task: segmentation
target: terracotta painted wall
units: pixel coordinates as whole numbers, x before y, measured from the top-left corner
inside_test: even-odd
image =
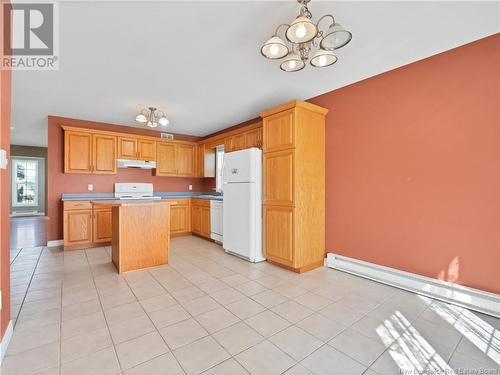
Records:
[[[331,252],[500,294],[500,95],[500,33],[481,40],[371,78],[312,99],[313,103],[330,108],[327,120],[326,185],[326,247]]]
[[[82,127],[103,130],[107,130],[159,137],[159,133],[145,129],[133,128],[124,126],[58,117],[54,116],[48,116],[48,172],[47,213],[50,219],[48,234],[48,240],[58,240],[63,238],[62,232],[63,228],[63,208],[61,200],[62,193],[76,193],[87,192],[87,185],[91,183],[95,186],[93,192],[113,192],[114,182],[149,182],[154,184],[154,190],[164,192],[168,191],[177,192],[188,191],[188,185],[193,185],[193,191],[203,191],[203,179],[197,178],[161,177],[153,176],[152,170],[124,169],[119,169],[117,175],[68,174],[64,174],[64,134],[61,128],[62,124],[70,126]],[[175,139],[197,141],[198,137],[182,135],[176,135]]]
[[[10,221],[9,217],[10,195],[9,183],[10,159],[7,170],[0,170],[0,289],[2,293],[2,307],[0,317],[0,340],[2,339],[6,329],[10,320]],[[11,103],[11,71],[5,70],[0,70],[0,148],[6,150],[9,158],[10,156],[10,125]],[[3,20],[3,1],[0,5],[0,20]],[[4,39],[3,27],[0,27],[0,40]]]

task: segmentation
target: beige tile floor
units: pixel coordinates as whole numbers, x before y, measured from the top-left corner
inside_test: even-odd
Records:
[[[497,369],[500,365],[500,320],[409,293],[331,269],[321,268],[299,276],[264,262],[254,265],[224,253],[220,246],[196,237],[172,238],[171,263],[166,266],[118,275],[110,261],[110,249],[106,247],[69,252],[39,247],[18,249],[12,265],[12,312],[15,323],[14,334],[1,370],[2,375],[55,374],[139,375],[172,374],[332,374],[401,374],[400,368],[412,374],[421,372],[434,373],[464,369]]]

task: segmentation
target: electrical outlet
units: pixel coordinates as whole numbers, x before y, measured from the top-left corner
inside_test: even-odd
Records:
[[[192,187],[193,189],[192,185],[188,185],[188,190],[191,191],[192,191]]]
[[[93,184],[88,184],[88,191],[93,191]]]

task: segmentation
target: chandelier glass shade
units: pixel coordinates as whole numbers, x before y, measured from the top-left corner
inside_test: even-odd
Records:
[[[261,54],[268,59],[280,59],[284,58],[280,65],[280,69],[287,72],[293,72],[301,70],[304,68],[308,60],[313,67],[326,67],[334,64],[338,59],[334,51],[347,45],[352,40],[352,33],[348,31],[335,21],[334,15],[328,14],[321,17],[314,24],[312,20],[312,15],[307,6],[310,0],[297,0],[301,6],[300,12],[296,19],[289,24],[282,24],[278,26],[273,36],[265,42],[261,49]],[[326,30],[320,29],[320,24],[324,20],[330,20],[330,24]],[[280,37],[279,32],[284,29],[284,38]],[[318,49],[313,53],[313,49]]]
[[[146,108],[143,108],[136,117],[136,121],[140,123],[145,123],[149,127],[154,128],[159,125],[164,126],[168,126],[169,122],[164,112],[154,107],[150,107]]]

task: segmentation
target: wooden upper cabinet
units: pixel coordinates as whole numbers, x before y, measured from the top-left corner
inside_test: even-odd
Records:
[[[156,175],[161,176],[176,176],[176,151],[175,144],[163,142],[159,142],[156,147],[157,151],[156,160]]]
[[[118,137],[118,159],[138,159],[138,139],[134,137]]]
[[[180,176],[195,176],[195,144],[176,144],[176,154],[175,158],[176,170],[176,174]]]
[[[254,147],[258,148],[262,148],[262,127],[246,132],[246,148],[250,148]]]
[[[233,136],[233,140],[232,151],[242,150],[243,149],[247,148],[247,144],[246,140],[247,138],[246,133],[242,133]]]
[[[93,173],[100,174],[113,174],[117,172],[117,165],[116,161],[117,157],[117,138],[113,136],[98,134],[93,134]]]
[[[290,109],[264,118],[263,136],[264,140],[264,152],[281,150],[295,147],[295,118],[294,109]]]
[[[157,160],[156,169],[156,175],[161,176],[195,176],[195,162],[196,164],[195,155],[196,153],[195,144],[185,143],[180,143],[158,142],[157,146],[156,162]]]
[[[139,138],[137,142],[137,158],[141,160],[146,160],[150,161],[152,160],[156,160],[156,142],[153,140]]]
[[[65,173],[92,173],[92,134],[88,132],[69,131],[65,131],[64,160],[64,169]]]
[[[227,136],[224,140],[224,152],[230,152],[234,150],[233,147],[233,142],[234,137],[232,136],[228,137]]]
[[[203,144],[198,144],[196,148],[196,176],[199,177],[204,177],[205,167],[205,145]]]

